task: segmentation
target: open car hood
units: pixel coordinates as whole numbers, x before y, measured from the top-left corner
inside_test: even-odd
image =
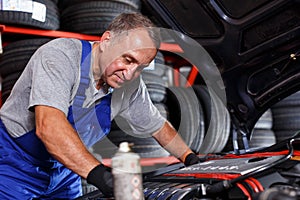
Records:
[[[299,61],[300,41],[300,1],[294,0],[246,0],[240,1],[228,0],[144,0],[145,5],[157,21],[162,27],[175,30],[193,39],[203,46],[210,55],[216,64],[221,74],[225,86],[227,105],[234,123],[238,127],[244,129],[249,135],[255,124],[261,115],[275,103],[297,91],[300,89],[300,65]],[[188,50],[188,45],[179,44],[184,50]],[[202,66],[197,66],[200,71]]]

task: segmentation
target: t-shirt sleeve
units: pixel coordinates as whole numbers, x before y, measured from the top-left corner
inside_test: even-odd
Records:
[[[62,111],[67,114],[69,105],[71,100],[71,92],[75,82],[76,78],[76,74],[75,72],[76,68],[70,59],[69,55],[68,55],[60,48],[56,48],[54,44],[44,46],[37,51],[34,55],[30,61],[31,68],[32,72],[32,85],[29,102],[29,109],[31,109],[37,105],[45,105],[53,107],[58,109]]]
[[[152,102],[150,98],[149,94],[142,79],[137,89],[131,95],[128,102],[128,106],[120,114],[121,117],[126,119],[130,126],[133,134],[144,135],[151,135],[162,127],[166,120],[160,113],[159,111]]]

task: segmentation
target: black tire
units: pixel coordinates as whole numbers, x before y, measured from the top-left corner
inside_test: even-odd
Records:
[[[0,74],[2,78],[4,78],[9,75],[18,72],[22,72],[24,69],[27,63],[36,50],[42,45],[50,41],[52,39],[46,38],[37,38],[35,39],[31,39],[21,40],[10,43],[6,46],[3,49],[3,53],[0,57]]]
[[[268,147],[276,143],[276,137],[274,131],[272,130],[273,124],[273,120],[272,113],[271,109],[268,109],[259,119],[256,123],[251,134],[251,136],[249,142],[249,147],[253,149],[254,148],[263,148]]]
[[[159,50],[154,60],[154,66],[152,67],[146,68],[142,71],[142,75],[141,76],[145,83],[148,91],[150,95],[151,100],[156,103],[162,103],[165,101],[166,97],[166,88],[168,85],[168,78],[166,75],[166,71],[167,67],[164,64],[164,59],[163,55]]]
[[[66,9],[66,8],[71,6],[75,4],[82,3],[86,3],[94,1],[103,1],[101,0],[60,0],[58,4],[59,8],[62,10]],[[120,2],[128,5],[137,10],[141,10],[141,1],[139,0],[111,0],[111,2]]]
[[[197,98],[192,88],[170,87],[167,90],[167,97],[166,104],[168,108],[170,121],[174,127],[179,133],[188,146],[194,151],[198,153],[204,137],[204,132],[205,128],[204,122],[203,111],[202,107]]]
[[[276,141],[277,143],[290,138],[294,138],[297,134],[298,136],[299,130],[295,130],[289,129],[291,130],[278,130],[274,131],[276,137]]]
[[[273,117],[273,129],[275,133],[277,141],[278,142],[279,142],[288,138],[294,137],[294,136],[300,129],[300,91],[289,96],[277,103],[271,108]]]
[[[213,111],[211,105],[211,99],[208,91],[206,87],[202,85],[194,85],[192,86],[198,99],[201,104],[203,108],[204,118],[204,122],[206,126],[205,127],[205,132],[207,132],[208,126],[207,126],[210,122],[212,113]]]
[[[114,145],[119,146],[120,143],[125,141],[131,143],[133,143],[132,150],[137,153],[143,158],[154,157],[161,157],[168,156],[169,154],[166,150],[162,148],[154,138],[150,136],[141,136],[135,135],[133,134],[129,125],[126,120],[120,117],[117,117],[112,123],[111,131],[107,136],[107,137]],[[154,104],[162,115],[166,118],[168,118],[168,112],[166,107],[162,104]]]
[[[166,93],[167,81],[163,79],[161,77],[154,74],[148,73],[142,73],[142,78],[145,83],[146,86],[150,96],[151,100],[156,103],[159,103],[164,101],[166,97]]]
[[[27,12],[15,11],[9,11],[1,10],[0,13],[0,23],[5,24],[23,26],[35,27],[43,29],[55,30],[59,29],[60,25],[59,13],[58,8],[54,1],[50,0],[36,0],[34,1],[45,5],[46,7],[46,12],[45,21],[43,22],[32,18],[32,13]]]
[[[274,131],[269,129],[254,129],[252,135],[251,133],[251,138],[249,142],[249,147],[252,148],[263,148],[268,147],[274,144],[276,144],[276,137]]]
[[[171,155],[162,147],[161,147],[155,139],[151,137],[143,138],[132,136],[120,130],[118,131],[113,131],[110,133],[108,138],[111,139],[112,137],[116,138],[114,140],[110,140],[116,145],[119,145],[120,143],[125,141],[130,143],[133,144],[131,148],[133,152],[138,153],[140,157],[145,158],[165,157]],[[121,140],[116,140],[117,137]]]
[[[2,82],[2,92],[4,92],[8,90],[11,90],[13,87],[16,81],[17,81],[21,74],[21,72],[17,72],[12,74],[11,74],[3,79]]]
[[[254,129],[264,129],[271,130],[273,127],[273,121],[272,110],[270,109],[268,109],[259,119],[256,123],[254,127]]]
[[[297,92],[285,98],[277,103],[273,106],[271,107],[274,108],[291,107],[300,107],[300,91],[298,92]]]
[[[1,96],[2,104],[6,101],[9,96],[11,92],[13,87],[20,76],[21,74],[21,72],[17,72],[17,73],[10,74],[9,76],[5,77],[2,81],[2,91],[1,89],[2,93]]]
[[[1,96],[2,94],[1,99],[3,105],[9,96],[11,92],[11,90],[5,90],[7,91],[3,92],[2,92]]]
[[[227,143],[230,136],[230,131],[231,125],[230,116],[228,111],[226,107],[217,95],[212,92],[210,93],[206,86],[200,85],[194,85],[193,88],[196,93],[199,100],[204,108],[206,118],[205,121],[205,128],[206,126],[205,136],[203,142],[199,151],[199,153],[208,153],[221,152],[225,147]]]
[[[274,108],[273,110],[274,130],[300,130],[300,107],[283,107],[279,108]]]
[[[127,13],[138,12],[137,10],[130,6],[126,4],[120,2],[106,1],[90,1],[92,2],[80,3],[76,4],[68,7],[62,11],[61,20],[61,29],[63,30],[77,32],[87,34],[98,35],[103,33],[111,22],[115,17],[122,13]]]
[[[165,65],[165,61],[163,55],[160,51],[158,51],[156,56],[154,60],[154,69],[150,69],[146,68],[143,70],[143,73],[147,73],[154,74],[161,77],[161,78],[165,78],[166,80],[166,73],[168,66]]]

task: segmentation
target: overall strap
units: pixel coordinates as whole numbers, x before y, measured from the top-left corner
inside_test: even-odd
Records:
[[[78,133],[81,139],[86,146],[89,147],[91,146],[102,138],[109,133],[111,124],[111,117],[110,119],[111,112],[110,108],[111,98],[111,94],[102,97],[100,103],[95,103],[86,107],[82,105],[86,99],[85,91],[90,87],[90,78],[89,74],[91,65],[91,46],[89,42],[85,41],[81,41],[82,43],[82,52],[80,80],[79,86],[75,97],[73,103],[69,108],[69,110],[67,118],[70,123]]]
[[[85,99],[86,98],[85,93],[86,90],[89,86],[90,80],[89,73],[91,61],[91,45],[88,41],[82,40],[81,39],[82,47],[81,66],[81,71],[79,88],[78,88],[76,96],[74,100],[74,104],[75,104],[78,106],[82,106]]]

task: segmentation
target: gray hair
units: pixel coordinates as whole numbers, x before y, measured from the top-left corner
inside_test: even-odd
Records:
[[[150,19],[143,15],[139,13],[122,13],[115,18],[108,27],[107,30],[112,32],[115,34],[120,34],[126,31],[127,31],[139,28],[145,28],[156,47],[157,48],[159,48],[161,42],[160,33],[158,28],[155,28],[155,26]]]

